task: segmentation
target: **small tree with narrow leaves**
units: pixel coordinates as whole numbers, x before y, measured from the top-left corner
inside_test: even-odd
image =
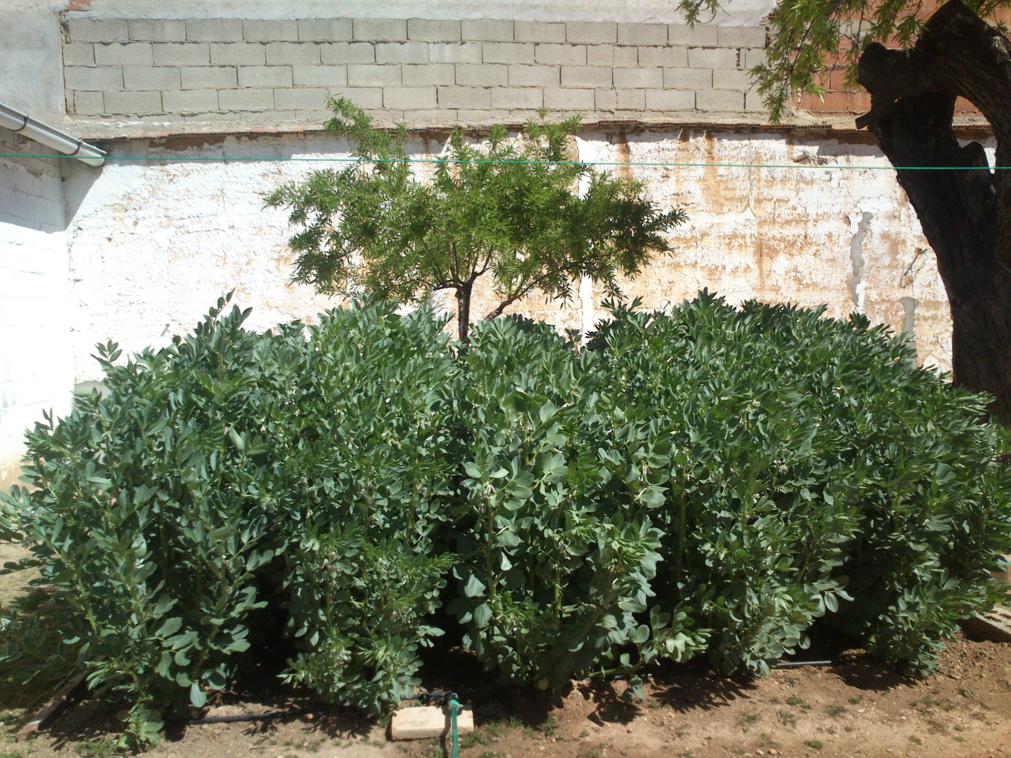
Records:
[[[458,338],[467,341],[474,285],[481,276],[490,276],[497,304],[480,318],[495,318],[528,293],[539,292],[551,298],[568,299],[575,279],[586,275],[610,293],[616,292],[619,275],[635,275],[655,252],[670,252],[667,233],[686,219],[682,209],[663,210],[648,199],[640,182],[615,178],[566,157],[579,119],[553,123],[541,119],[527,125],[517,139],[509,139],[505,128],[492,128],[483,146],[472,145],[460,129],[450,136],[447,155],[437,159],[431,181],[420,181],[404,144],[409,133],[404,126],[393,132],[375,129],[366,113],[344,98],[329,102],[335,116],[326,124],[330,133],[350,138],[357,160],[344,168],[314,171],[305,181],[284,184],[266,197],[268,206],[288,208],[290,221],[297,229],[289,244],[297,254],[293,278],[329,294],[366,294],[405,303],[419,302],[440,289],[455,291]]]

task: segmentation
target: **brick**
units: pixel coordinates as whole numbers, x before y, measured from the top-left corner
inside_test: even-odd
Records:
[[[512,41],[514,37],[514,23],[510,20],[475,20],[463,19],[462,24],[462,38],[467,41]]]
[[[123,70],[124,78],[124,90],[164,90],[179,89],[181,85],[180,72],[178,68],[168,67],[138,66],[125,66]]]
[[[671,47],[638,47],[638,66],[688,67],[688,50],[684,47]]]
[[[547,88],[543,90],[544,107],[549,109],[564,110],[592,110],[594,106],[594,90],[590,89]]]
[[[106,45],[100,44],[94,46],[94,52],[96,64],[101,66],[106,65],[151,65],[153,61],[151,43],[141,42],[124,44],[115,43]]]
[[[508,82],[510,86],[551,86],[558,87],[560,83],[560,68],[556,66],[518,65],[509,65]]]
[[[663,74],[661,68],[614,68],[613,73],[614,88],[661,88],[663,84]]]
[[[663,84],[664,88],[690,90],[707,89],[712,87],[712,71],[707,69],[669,68],[664,68]]]
[[[152,46],[153,60],[156,65],[205,65],[209,63],[210,57],[209,45],[205,43],[157,43]]]
[[[155,42],[183,42],[186,38],[185,22],[180,20],[129,19],[128,24],[129,36],[131,40]]]
[[[290,64],[312,64],[321,62],[321,56],[320,45],[315,43],[300,43],[279,42],[266,44],[266,61],[267,65]]]
[[[96,43],[127,42],[129,38],[128,26],[126,20],[84,19],[72,19],[68,19],[67,26],[70,40],[74,42],[89,42]]]
[[[107,113],[121,115],[151,115],[163,112],[160,92],[145,92],[141,91],[127,92],[121,92],[109,91],[104,94],[104,102]]]
[[[225,111],[267,111],[274,110],[273,89],[261,89],[247,88],[245,89],[230,89],[218,91],[219,109]]]
[[[482,44],[475,42],[467,42],[460,44],[445,44],[433,43],[429,45],[430,60],[434,63],[479,63],[482,59]]]
[[[696,92],[696,109],[709,112],[734,112],[744,110],[744,91],[718,90],[705,90]]]
[[[717,30],[717,43],[718,47],[755,48],[764,48],[766,44],[766,30],[762,27],[720,26]]]
[[[174,91],[166,91],[162,93],[163,108],[166,112],[187,114],[216,112],[219,108],[218,95],[217,90],[210,89],[202,90]]]
[[[482,44],[482,60],[487,63],[526,64],[532,64],[534,60],[534,44],[530,43],[486,42]]]
[[[666,24],[637,23],[619,23],[617,29],[617,41],[619,45],[650,46],[659,46],[666,45],[668,41],[668,32]]]
[[[691,68],[723,68],[736,69],[738,62],[738,51],[734,49],[712,49],[690,48],[688,55],[688,63]]]
[[[398,85],[402,83],[400,65],[384,65],[354,64],[348,66],[348,83],[352,86],[381,86]]]
[[[293,81],[293,72],[291,66],[243,66],[238,68],[238,87],[258,87],[262,88],[285,87],[290,87],[294,84],[305,84],[306,82]],[[344,84],[343,80],[335,83]]]
[[[616,109],[617,105],[617,91],[612,89],[598,89],[594,91],[594,109],[598,111],[612,111]],[[635,92],[640,90],[631,90]]]
[[[266,60],[266,50],[263,45],[252,43],[226,43],[210,45],[210,63],[218,65],[264,65]]]
[[[590,44],[613,43],[617,42],[617,24],[613,22],[567,22],[566,27],[566,41],[570,43],[583,43]]]
[[[120,90],[124,88],[122,69],[112,67],[104,68],[64,67],[64,74],[65,87],[72,90]]]
[[[284,110],[307,109],[321,109],[325,107],[329,94],[326,88],[298,88],[294,89],[275,89],[273,95],[275,108]]]
[[[180,69],[181,75],[181,88],[185,90],[215,88],[215,89],[232,88],[238,86],[236,67],[184,67]]]
[[[409,19],[407,23],[407,33],[408,39],[429,42],[449,42],[461,40],[461,22],[456,20],[441,20]]]
[[[561,87],[612,87],[612,68],[604,67],[578,66],[561,66]]]
[[[697,24],[693,26],[682,24],[669,24],[668,29],[668,42],[672,45],[683,45],[699,47],[715,47],[717,43],[717,27],[713,26]]]
[[[403,43],[379,43],[375,45],[376,62],[381,64],[386,63],[426,63],[430,60],[428,44],[423,42],[407,42]]]
[[[744,50],[744,67],[749,70],[755,67],[767,63],[767,54],[765,50],[751,49]]]
[[[645,94],[646,90],[636,89],[631,89],[627,90],[616,90],[617,101],[616,106],[618,110],[641,110],[645,108]]]
[[[645,110],[678,111],[694,110],[695,106],[695,92],[660,89],[646,89],[645,94],[645,102],[644,106]]]
[[[186,35],[188,40],[198,42],[232,42],[243,41],[243,22],[238,19],[199,19],[199,20],[186,20]]]
[[[63,65],[74,65],[91,66],[95,64],[94,55],[94,46],[90,43],[68,43],[63,46]]]
[[[383,107],[388,108],[406,110],[433,109],[437,107],[436,88],[432,86],[412,87],[387,87],[383,89]]]
[[[324,87],[343,86],[347,84],[347,66],[320,66],[311,65],[307,66],[293,66],[293,83],[297,86],[320,86]]]
[[[634,67],[638,65],[638,49],[634,47],[617,47],[613,45],[588,45],[586,49],[587,58],[585,63],[592,66],[607,66]]]
[[[378,41],[403,41],[407,39],[407,25],[405,20],[393,19],[353,19],[353,36],[354,40]]]
[[[323,42],[349,41],[353,38],[352,33],[352,23],[350,19],[298,19],[298,39],[302,41]]]
[[[570,45],[545,43],[535,45],[535,62],[543,64],[566,65],[586,65],[586,45]]]
[[[437,87],[437,100],[440,108],[490,108],[490,90],[478,87],[456,86]]]
[[[403,84],[410,86],[433,85],[450,85],[455,83],[455,67],[451,64],[426,64],[420,65],[404,64],[401,69]]]
[[[726,89],[741,90],[746,91],[751,88],[753,83],[750,74],[743,70],[717,69],[713,71],[713,80],[712,87],[717,90]]]
[[[74,91],[73,96],[74,113],[81,115],[100,115],[105,112],[103,92]]]
[[[329,89],[328,94],[334,98],[347,98],[360,107],[364,109],[382,109],[382,89],[377,87],[373,88],[357,88],[333,88]]]
[[[299,29],[297,20],[244,20],[242,24],[243,30],[243,38],[248,42],[266,42],[295,41],[299,40]]]
[[[565,42],[565,24],[534,21],[516,21],[514,30],[515,40],[525,42],[536,42],[559,43]]]
[[[375,63],[375,51],[373,43],[333,43],[321,45],[321,59],[324,64],[347,63]]]
[[[526,88],[499,88],[491,90],[491,108],[501,108],[538,109],[543,107],[543,93],[542,89],[534,87]]]
[[[501,86],[508,84],[508,66],[499,64],[456,64],[456,84],[468,86]]]

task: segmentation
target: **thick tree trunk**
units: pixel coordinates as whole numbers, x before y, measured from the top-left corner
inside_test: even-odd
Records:
[[[1011,43],[956,0],[951,0],[929,19],[914,49],[905,53],[874,44],[867,48],[859,63],[858,80],[872,95],[872,109],[856,123],[871,130],[886,155],[895,167],[930,166],[943,170],[898,169],[898,181],[907,193],[934,253],[949,299],[953,324],[953,379],[960,386],[994,395],[993,415],[1011,426],[1011,171],[945,170],[954,167],[990,167],[980,143],[958,144],[952,125],[956,95],[965,97],[980,109],[993,127],[997,144],[997,165],[1011,165]]]
[[[457,307],[458,335],[459,340],[465,344],[468,340],[469,334],[470,308],[473,284],[472,282],[465,285],[458,287],[456,291]]]

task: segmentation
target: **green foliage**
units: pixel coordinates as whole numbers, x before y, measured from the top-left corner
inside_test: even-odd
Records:
[[[614,292],[618,276],[637,273],[652,251],[668,251],[665,233],[685,219],[681,210],[660,211],[645,196],[641,183],[609,177],[569,158],[570,142],[579,125],[578,118],[559,123],[530,122],[518,139],[509,139],[505,128],[493,128],[482,146],[473,145],[460,130],[454,132],[426,182],[416,173],[408,152],[406,127],[389,133],[374,129],[367,114],[344,98],[330,102],[335,116],[326,126],[330,132],[350,140],[357,161],[340,170],[315,171],[304,181],[285,184],[266,196],[268,206],[289,208],[289,220],[298,230],[289,243],[297,253],[294,278],[327,293],[366,293],[402,303],[420,302],[433,292],[450,288],[457,293],[460,336],[467,338],[471,289],[478,278],[488,273],[499,301],[489,315],[496,315],[529,292],[540,291],[550,298],[569,298],[573,279],[587,275]]]

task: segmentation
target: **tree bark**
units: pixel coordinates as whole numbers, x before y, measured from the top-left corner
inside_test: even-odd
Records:
[[[1011,166],[1011,42],[956,0],[950,0],[930,18],[912,51],[896,51],[873,43],[862,53],[857,80],[872,94],[871,112],[857,119],[857,126],[869,128],[884,153],[895,167],[929,166],[942,169],[929,171],[898,168],[898,179],[917,214],[926,237],[934,251],[950,305],[953,324],[953,380],[957,385],[993,395],[992,415],[1011,427],[1011,171],[947,170],[956,167],[990,167],[982,146],[976,142],[960,146],[953,129],[955,97],[962,96],[977,106],[993,127],[997,144],[996,165]]]
[[[469,337],[470,307],[472,292],[473,282],[459,286],[456,290],[458,331],[458,337],[461,342],[466,343]]]

